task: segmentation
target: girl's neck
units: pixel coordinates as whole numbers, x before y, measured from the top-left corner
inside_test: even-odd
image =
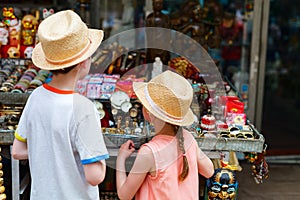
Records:
[[[165,124],[164,127],[157,132],[157,135],[164,135],[175,136],[176,134],[173,126],[169,124]]]

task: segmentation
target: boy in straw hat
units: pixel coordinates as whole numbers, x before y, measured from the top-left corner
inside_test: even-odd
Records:
[[[135,196],[136,200],[178,199],[194,200],[199,198],[198,189],[199,191],[198,178],[199,173],[208,178],[212,176],[214,172],[214,168],[211,161],[199,148],[192,134],[182,127],[193,124],[195,118],[193,113],[190,108],[193,96],[193,91],[189,82],[181,76],[168,70],[155,77],[149,83],[134,82],[133,87],[138,98],[143,105],[143,114],[146,120],[153,124],[156,134],[151,141],[141,146],[129,175],[127,176],[125,170],[125,161],[134,151],[134,143],[129,140],[120,147],[117,159],[117,191],[120,199],[131,199]]]
[[[39,68],[52,71],[54,76],[51,82],[35,89],[31,94],[24,109],[17,128],[13,145],[12,154],[15,159],[28,159],[31,173],[31,200],[51,199],[62,200],[80,199],[84,200],[93,199],[99,199],[98,184],[104,180],[106,169],[105,159],[109,157],[101,132],[99,116],[93,103],[85,97],[74,92],[76,82],[88,74],[91,64],[91,56],[99,46],[103,38],[103,31],[99,30],[89,29],[76,13],[70,10],[64,10],[51,15],[39,24],[38,35],[40,41],[33,50],[32,61]]]

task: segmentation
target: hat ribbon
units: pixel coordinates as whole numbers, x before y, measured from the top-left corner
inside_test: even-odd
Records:
[[[159,107],[152,99],[149,94],[148,88],[147,85],[144,89],[146,99],[147,99],[149,103],[152,107],[160,116],[169,120],[172,121],[180,123],[184,120],[183,119],[182,117],[176,117],[172,115],[169,114]]]
[[[45,58],[49,63],[54,64],[62,64],[68,62],[74,61],[75,60],[81,56],[85,53],[86,53],[89,48],[90,47],[92,42],[91,41],[89,38],[88,41],[84,48],[81,51],[74,55],[68,58],[61,60],[52,60],[46,57]]]

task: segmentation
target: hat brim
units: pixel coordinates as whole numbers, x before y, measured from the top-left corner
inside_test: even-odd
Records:
[[[71,61],[60,64],[56,64],[50,63],[46,60],[45,55],[43,51],[41,43],[38,43],[34,48],[32,54],[32,61],[34,65],[41,69],[48,70],[56,70],[65,68],[73,66],[85,60],[94,54],[94,53],[98,48],[103,40],[104,34],[102,30],[92,29],[88,29],[89,31],[89,38],[91,42],[91,44],[88,50],[79,57],[78,58]]]
[[[149,83],[143,82],[133,82],[133,89],[136,95],[146,109],[152,114],[156,117],[168,123],[180,126],[188,126],[194,123],[195,121],[195,116],[190,107],[188,111],[181,122],[173,121],[170,120],[166,118],[162,118],[161,115],[156,112],[152,107],[146,98],[144,89],[147,85]]]

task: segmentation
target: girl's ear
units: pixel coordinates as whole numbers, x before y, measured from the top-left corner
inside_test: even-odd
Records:
[[[151,123],[150,113],[151,114],[143,105],[142,112],[143,110],[143,113],[144,119],[150,123]]]
[[[89,59],[88,59],[86,60],[85,60],[78,64],[79,66],[77,67],[84,69],[88,67],[88,65]]]

